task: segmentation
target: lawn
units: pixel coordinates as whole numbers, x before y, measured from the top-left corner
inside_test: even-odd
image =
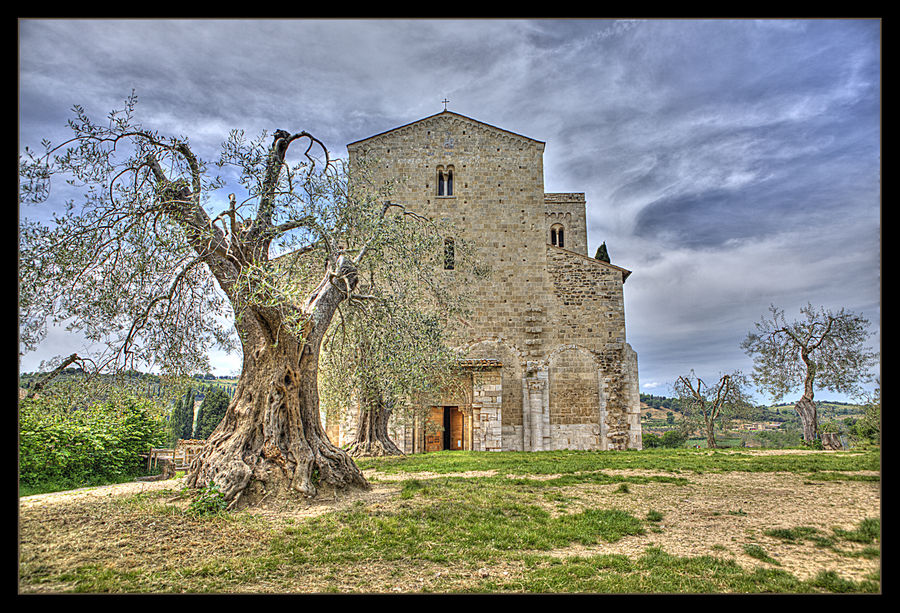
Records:
[[[500,453],[445,452],[359,461],[373,487],[369,492],[342,494],[328,501],[280,500],[229,515],[198,503],[197,492],[182,489],[182,480],[113,486],[76,493],[24,497],[20,501],[19,592],[186,593],[863,593],[880,592],[880,453],[653,449],[647,451]]]

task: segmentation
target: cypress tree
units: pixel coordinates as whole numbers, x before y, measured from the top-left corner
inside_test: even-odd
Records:
[[[208,438],[224,416],[230,400],[226,391],[218,386],[210,386],[207,390],[198,411],[197,424],[195,438],[202,439]]]
[[[193,409],[195,393],[194,389],[191,388],[175,402],[171,416],[169,425],[170,435],[173,445],[180,439],[187,439],[191,438],[193,426]]]
[[[603,242],[597,250],[595,255],[595,259],[609,263],[610,263],[610,258],[608,254],[607,249],[605,242]]]

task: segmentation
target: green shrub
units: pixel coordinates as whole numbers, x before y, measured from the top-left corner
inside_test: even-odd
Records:
[[[661,446],[661,440],[659,436],[653,433],[647,433],[642,434],[642,444],[643,448],[657,448]]]
[[[673,448],[681,447],[688,438],[682,432],[675,430],[671,430],[664,433],[661,438],[660,441],[662,447]]]
[[[165,424],[158,406],[152,400],[132,394],[114,393],[107,398],[84,407],[68,407],[64,396],[25,399],[19,405],[19,478],[22,485],[31,486],[48,482],[75,487],[113,481],[141,473],[144,465],[140,454],[148,451],[150,447],[163,445],[166,439]]]
[[[207,486],[201,490],[191,502],[188,509],[188,513],[195,516],[207,516],[220,514],[226,510],[227,506],[227,502],[223,494],[216,485],[212,484]]]

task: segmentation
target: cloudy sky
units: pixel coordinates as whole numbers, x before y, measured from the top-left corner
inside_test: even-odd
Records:
[[[590,254],[605,240],[613,263],[634,271],[625,285],[627,339],[639,355],[641,392],[668,395],[676,377],[691,370],[710,378],[737,368],[749,373],[753,364],[738,345],[773,303],[795,319],[804,304],[853,310],[871,320],[873,349],[880,350],[881,289],[880,208],[881,23],[876,20],[509,20],[149,20],[23,20],[19,22],[19,133],[21,146],[66,136],[65,123],[75,103],[101,119],[134,89],[143,126],[189,137],[197,152],[212,160],[230,129],[311,131],[338,155],[346,156],[346,144],[442,111],[445,96],[451,111],[545,142],[545,190],[586,193]],[[42,359],[78,350],[77,342],[54,330],[44,347],[21,358],[21,370],[35,370]],[[216,373],[238,372],[236,356],[215,356]],[[844,398],[823,390],[818,398]]]

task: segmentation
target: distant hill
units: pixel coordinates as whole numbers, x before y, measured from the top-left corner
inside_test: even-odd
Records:
[[[228,393],[229,397],[233,396],[239,378],[228,376],[218,376],[208,373],[206,374],[196,374],[190,378],[196,382],[197,391],[196,400],[202,401],[204,394],[202,390],[208,386],[222,387]],[[144,385],[149,393],[154,394],[158,392],[161,382],[159,375],[132,370],[119,375],[125,383]],[[19,374],[18,381],[19,390],[26,390],[45,373],[39,372],[24,372]],[[81,368],[74,367],[63,370],[56,378],[62,380],[68,378],[77,378],[85,376],[85,372]],[[111,378],[113,375],[100,375],[101,378]]]
[[[651,413],[651,417],[664,419],[669,410],[676,414],[676,419],[680,417],[681,407],[677,398],[640,393],[641,414]],[[846,402],[816,399],[815,402],[819,416],[826,419],[861,414],[865,412],[861,405]],[[781,421],[793,418],[796,414],[793,402],[774,405],[758,405],[755,409],[754,419],[769,421]]]

